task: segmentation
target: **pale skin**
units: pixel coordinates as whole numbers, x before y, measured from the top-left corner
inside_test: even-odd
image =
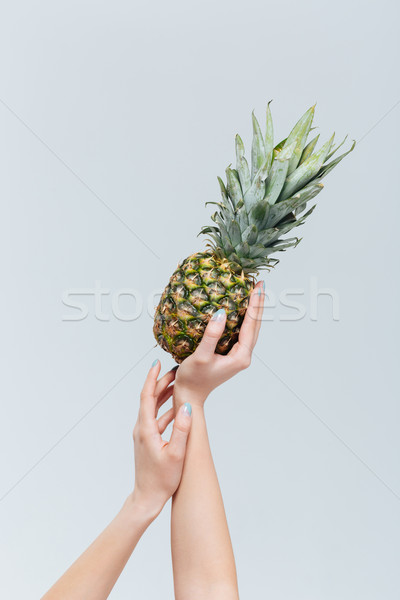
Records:
[[[209,322],[204,336],[196,352],[182,363],[177,371],[172,370],[159,379],[161,365],[157,360],[150,369],[141,394],[139,416],[133,432],[135,453],[135,484],[133,490],[112,522],[41,599],[49,600],[103,600],[107,598],[144,532],[172,496],[171,539],[175,594],[176,600],[238,600],[238,592],[235,563],[222,498],[209,444],[204,413],[204,403],[211,391],[249,365],[260,327],[264,292],[261,282],[253,291],[238,342],[226,356],[215,355],[215,347],[224,329],[226,316],[223,311]],[[159,418],[159,410],[173,394],[173,406]],[[170,442],[163,440],[162,434],[173,420],[173,426]]]
[[[133,432],[135,451],[135,484],[134,489],[115,518],[100,535],[44,596],[42,600],[105,600],[108,596],[142,535],[178,487],[181,477],[187,441],[192,419],[188,407],[182,406],[176,415],[170,442],[165,442],[161,437],[167,426],[174,418],[173,412],[169,411],[157,420],[156,416],[160,407],[171,397],[173,389],[170,385],[175,377],[175,371],[169,372],[157,382],[161,366],[158,360],[149,372],[141,394],[139,416]]]
[[[225,327],[225,313],[221,313],[223,319],[210,321],[201,343],[195,353],[185,360],[178,370],[175,384],[174,403],[175,409],[179,410],[185,398],[189,397],[193,408],[193,421],[188,443],[181,482],[173,498],[171,524],[171,542],[176,600],[237,600],[239,596],[234,557],[221,493],[210,449],[204,412],[204,403],[211,391],[250,365],[252,353],[259,333],[264,296],[263,286],[260,282],[253,292],[245,319],[240,331],[239,341],[226,356],[215,355],[215,347]]]

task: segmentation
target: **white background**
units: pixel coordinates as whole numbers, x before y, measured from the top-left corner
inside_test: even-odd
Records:
[[[203,202],[219,198],[216,178],[234,158],[234,133],[240,132],[249,150],[253,107],[263,124],[266,101],[270,99],[278,142],[306,109],[317,100],[316,122],[325,140],[334,129],[339,139],[347,133],[360,142],[355,151],[327,178],[315,212],[299,233],[305,238],[297,248],[282,254],[280,266],[266,275],[267,289],[303,288],[307,315],[299,321],[281,321],[278,315],[293,313],[289,308],[266,309],[275,320],[265,322],[252,367],[212,395],[207,408],[212,446],[223,492],[237,560],[241,597],[281,600],[394,600],[399,598],[400,519],[398,341],[399,330],[398,233],[398,136],[400,105],[398,28],[399,12],[396,1],[345,1],[217,2],[38,1],[2,2],[0,25],[0,130],[1,348],[0,491],[1,563],[0,596],[5,599],[39,598],[116,513],[134,483],[131,436],[141,385],[151,362],[158,356],[167,370],[174,362],[153,344],[152,319],[146,312],[134,322],[95,319],[92,299],[88,298],[89,316],[82,322],[65,322],[61,317],[74,312],[61,304],[66,289],[93,287],[96,280],[112,291],[134,287],[145,300],[152,291],[163,288],[177,262],[205,245],[196,235],[210,215]],[[169,546],[168,508],[144,536],[111,595],[112,599],[173,597]],[[319,287],[333,288],[340,298],[340,320],[333,321],[330,298],[319,297],[317,322],[309,320],[309,277],[317,277]],[[159,258],[136,238],[132,229]]]

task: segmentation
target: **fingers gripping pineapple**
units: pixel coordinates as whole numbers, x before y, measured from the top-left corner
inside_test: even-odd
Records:
[[[180,363],[197,348],[210,317],[222,307],[227,313],[226,329],[217,346],[217,353],[226,354],[236,342],[256,276],[260,270],[274,266],[278,261],[272,254],[298,244],[299,238],[283,238],[289,231],[303,223],[316,206],[305,212],[307,204],[324,188],[321,181],[354,147],[330,162],[331,157],[344,142],[333,148],[334,135],[316,151],[319,134],[307,143],[314,115],[314,107],[310,108],[299,120],[286,139],[274,147],[272,118],[268,103],[266,119],[266,131],[264,136],[253,112],[253,136],[250,169],[244,154],[244,146],[240,136],[236,135],[236,169],[226,168],[227,185],[218,177],[221,190],[221,201],[215,203],[219,208],[211,217],[215,225],[205,227],[199,232],[209,237],[208,250],[193,254],[178,265],[162,295],[156,311],[153,331],[157,342]]]

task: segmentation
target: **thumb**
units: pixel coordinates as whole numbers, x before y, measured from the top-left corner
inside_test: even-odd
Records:
[[[215,313],[210,320],[206,328],[202,339],[195,353],[198,357],[209,359],[214,355],[217,344],[224,331],[226,320],[226,314],[224,309],[222,308]]]
[[[183,459],[185,455],[188,436],[191,428],[192,420],[192,406],[187,402],[179,408],[174,421],[173,428],[169,444],[168,445],[168,449],[171,455],[179,459]]]

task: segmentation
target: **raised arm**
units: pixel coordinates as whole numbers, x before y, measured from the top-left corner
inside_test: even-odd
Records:
[[[172,408],[157,420],[158,409],[172,396],[175,371],[169,372],[157,382],[161,364],[156,360],[149,372],[141,396],[139,416],[134,430],[135,460],[135,484],[133,493],[128,497],[119,513],[101,534],[44,596],[42,600],[105,600],[108,596],[143,533],[160,512],[179,484],[181,477],[187,439],[191,423],[191,407],[184,404],[176,414],[173,431],[169,443],[163,441],[161,436],[169,423],[173,420],[174,412]]]
[[[210,449],[204,412],[204,402],[212,390],[250,364],[252,351],[257,340],[260,325],[264,294],[261,282],[254,290],[240,333],[239,341],[227,356],[215,355],[215,347],[224,329],[226,316],[223,310],[216,313],[208,325],[202,341],[195,353],[184,361],[177,371],[174,395],[174,403],[176,410],[188,399],[193,407],[192,424],[180,486],[173,497],[171,529],[172,557],[176,600],[238,600],[238,590],[234,557],[220,489]]]

